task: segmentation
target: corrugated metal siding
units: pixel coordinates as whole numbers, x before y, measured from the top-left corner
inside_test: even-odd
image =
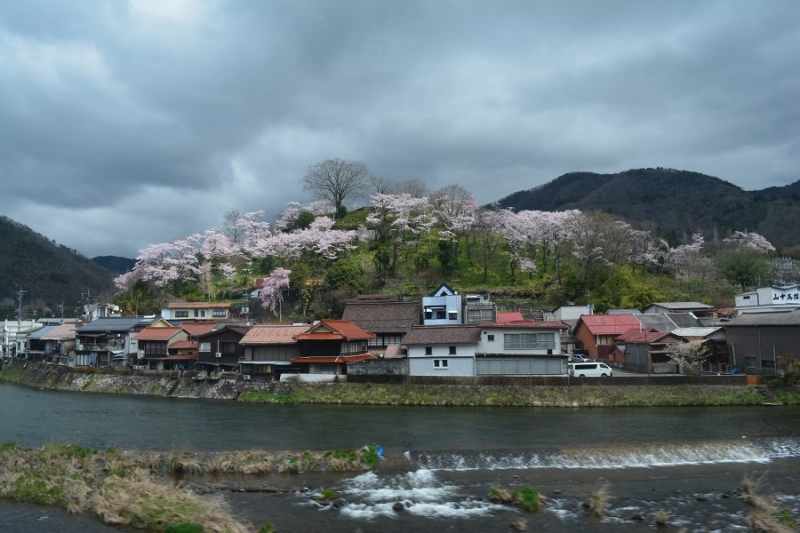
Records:
[[[566,375],[567,372],[566,363],[563,358],[502,358],[480,359],[476,359],[476,374],[481,375]]]

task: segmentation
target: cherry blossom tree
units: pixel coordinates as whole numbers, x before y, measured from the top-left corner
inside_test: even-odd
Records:
[[[289,288],[290,282],[290,277],[291,271],[278,266],[265,281],[259,296],[263,309],[268,309],[274,313],[279,314],[276,310],[279,308],[283,299],[283,291]]]
[[[724,243],[732,247],[739,247],[743,246],[751,248],[763,253],[775,252],[775,248],[766,238],[759,234],[754,232],[746,232],[736,231],[732,236],[723,240]]]

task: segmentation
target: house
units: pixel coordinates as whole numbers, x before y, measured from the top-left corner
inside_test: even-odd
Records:
[[[715,317],[715,307],[697,302],[654,302],[645,308],[641,314],[686,312],[694,314],[698,318],[702,317],[711,318]]]
[[[198,354],[195,366],[198,370],[204,370],[211,374],[216,374],[222,371],[233,371],[237,369],[240,361],[244,356],[244,347],[239,344],[249,329],[249,327],[243,326],[227,325],[217,329],[213,329],[207,333],[198,336]]]
[[[89,323],[76,327],[75,366],[83,367],[87,366],[106,367],[126,367],[138,357],[138,349],[131,342],[132,337],[155,320],[154,316],[145,317],[139,316],[127,316],[123,317],[109,317],[99,318]]]
[[[422,298],[423,324],[427,326],[434,325],[457,325],[462,324],[461,296],[446,284],[442,284],[428,296]]]
[[[43,327],[44,325],[34,320],[3,320],[2,355],[2,357],[12,357],[17,356],[21,357],[26,348],[26,339],[27,335]]]
[[[167,307],[161,309],[161,316],[168,321],[209,320],[227,320],[230,316],[231,303],[225,302],[220,302],[216,303],[206,302],[169,302]]]
[[[700,342],[703,346],[707,355],[706,359],[702,366],[702,370],[710,372],[728,372],[730,365],[727,344],[727,338],[726,331],[723,327],[717,326],[709,326],[705,327],[693,327],[677,328],[671,332],[686,341],[691,342]]]
[[[755,290],[742,293],[735,295],[735,306],[738,313],[786,312],[790,312],[800,308],[800,285],[793,285],[760,287]]]
[[[372,354],[384,354],[389,346],[402,344],[403,338],[412,327],[421,324],[421,308],[419,302],[405,302],[391,299],[388,295],[362,295],[346,303],[342,318],[351,322],[363,330],[376,335],[368,340],[368,348]]]
[[[610,353],[614,346],[616,337],[632,329],[640,330],[641,324],[634,314],[613,314],[611,315],[582,315],[573,328],[572,334],[576,338],[587,355],[593,359],[608,359]]]
[[[616,337],[615,342],[616,349],[611,352],[610,360],[622,363],[627,368],[650,374],[660,374],[677,373],[676,364],[671,362],[669,351],[670,344],[683,342],[681,338],[668,331],[659,331],[652,329],[631,329]]]
[[[800,309],[790,312],[758,313],[743,313],[724,324],[730,363],[749,374],[774,375],[778,368],[778,357],[789,357],[800,361]]]
[[[45,343],[45,361],[49,363],[70,366],[74,366],[74,353],[76,342],[76,334],[75,329],[77,322],[64,322],[40,337]]]
[[[551,311],[544,311],[543,316],[543,320],[548,321],[576,321],[583,315],[589,315],[593,314],[593,307],[589,305],[563,305]]]
[[[561,321],[539,321],[523,318],[520,312],[498,313],[496,322],[480,324],[480,340],[476,348],[475,371],[477,375],[568,375],[568,357],[561,349],[561,336],[569,327]]]
[[[44,326],[35,331],[28,333],[25,337],[25,358],[32,360],[42,362],[45,360],[45,356],[49,353],[50,347],[41,337],[58,327],[56,324],[45,324]]]
[[[375,338],[374,334],[365,331],[348,320],[323,319],[314,324],[305,331],[294,336],[299,346],[301,356],[290,359],[293,364],[300,365],[301,373],[316,374],[331,374],[335,375],[346,374],[346,365],[376,358],[368,352],[368,340]]]
[[[121,316],[120,308],[116,305],[104,303],[92,303],[94,304],[84,306],[84,310],[83,319],[88,322],[94,321],[99,318],[112,317],[116,317]]]
[[[497,305],[490,302],[490,295],[488,294],[466,294],[464,300],[464,311],[463,315],[465,324],[479,324],[497,321]]]
[[[404,340],[408,350],[409,376],[474,376],[476,348],[481,339],[481,326],[419,326],[413,327]]]
[[[138,348],[137,361],[136,365],[152,370],[187,370],[187,364],[185,359],[170,358],[169,348],[176,343],[187,341],[188,333],[179,327],[150,326],[135,334],[133,338],[137,343]]]
[[[262,381],[280,380],[281,373],[301,373],[301,367],[292,363],[292,359],[300,357],[300,350],[299,341],[294,337],[310,329],[307,324],[288,325],[278,324],[276,325],[255,325],[244,336],[239,343],[243,348],[243,358],[240,362],[240,368],[245,380]]]

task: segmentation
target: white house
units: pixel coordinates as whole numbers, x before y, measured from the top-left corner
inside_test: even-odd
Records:
[[[568,371],[568,356],[561,353],[561,336],[568,330],[568,325],[560,321],[539,321],[523,318],[519,312],[498,313],[497,322],[480,324],[480,340],[476,348],[476,375],[566,375]]]
[[[770,286],[757,288],[756,290],[746,292],[735,295],[735,306],[738,313],[779,312],[789,312],[794,310],[800,308],[800,285],[795,284],[787,286]]]
[[[475,376],[475,359],[476,347],[480,339],[480,326],[465,326],[414,326],[406,335],[403,341],[408,350],[409,376]]]

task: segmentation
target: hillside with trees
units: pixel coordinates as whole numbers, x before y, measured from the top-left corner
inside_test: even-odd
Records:
[[[675,246],[699,231],[707,240],[721,239],[736,231],[748,231],[760,233],[776,246],[794,246],[800,240],[800,187],[800,181],[781,187],[773,187],[759,191],[746,191],[721,179],[694,172],[660,168],[630,170],[614,174],[599,174],[587,172],[568,173],[542,186],[514,193],[498,201],[499,207],[519,210],[539,210],[548,211],[574,209],[605,212],[634,224],[650,229]]]
[[[111,297],[112,281],[115,273],[99,266],[76,251],[61,245],[6,217],[0,215],[0,303],[0,316],[7,319],[16,318],[17,300],[16,291],[24,289],[23,306],[25,310],[23,318],[33,316],[30,311],[37,310],[37,316],[61,316],[61,307],[63,302],[65,316],[74,316],[76,307],[81,305],[82,295],[88,293],[99,296],[106,292],[106,297]]]
[[[456,184],[429,193],[417,179],[396,183],[370,176],[371,192],[368,206],[348,213],[341,199],[358,191],[350,187],[345,192],[334,183],[317,190],[319,199],[307,205],[292,202],[273,224],[264,220],[262,211],[243,213],[233,210],[226,215],[223,227],[141,249],[134,270],[114,280],[121,295],[117,303],[127,310],[153,308],[166,299],[241,301],[244,307],[255,278],[266,278],[259,301],[246,306],[257,309],[256,320],[301,320],[340,315],[345,301],[359,293],[382,293],[417,299],[444,281],[461,291],[490,292],[501,307],[538,309],[591,301],[600,312],[610,308],[643,308],[655,301],[699,301],[722,307],[733,306],[733,294],[774,278],[775,247],[762,234],[746,229],[747,219],[721,218],[732,229],[709,238],[694,229],[723,215],[700,213],[700,205],[711,201],[735,207],[737,202],[773,202],[768,198],[748,200],[741,188],[700,174],[658,170],[621,176],[575,173],[535,190],[532,199],[545,198],[537,208],[503,209],[496,205],[481,208],[467,190]],[[672,206],[680,197],[697,208],[671,214],[673,244],[647,218],[637,225],[599,209],[572,208],[581,202],[601,205],[627,197],[626,219]],[[643,176],[662,176],[665,172],[673,178],[667,183],[643,187]],[[354,173],[324,173],[325,180],[351,179]],[[362,188],[368,172],[361,163],[355,169]],[[309,176],[316,175],[327,164],[310,166]],[[685,199],[686,193],[697,189],[700,199]],[[673,197],[668,202],[658,195]]]

